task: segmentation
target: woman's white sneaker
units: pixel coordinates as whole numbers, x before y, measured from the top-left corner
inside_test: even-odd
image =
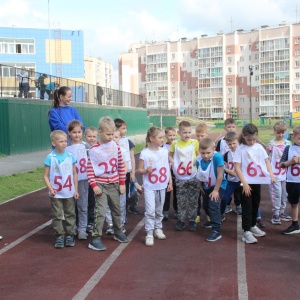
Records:
[[[242,240],[243,241],[247,243],[257,243],[257,239],[253,236],[252,232],[248,231],[245,231]]]
[[[251,226],[250,230],[255,237],[262,237],[266,235],[266,232],[265,232],[261,230],[256,226],[252,227]]]
[[[148,246],[153,246],[154,244],[154,237],[151,235],[147,235],[145,239],[145,245]]]
[[[155,229],[154,232],[154,237],[161,240],[164,239],[166,239],[166,237],[162,230],[160,229]]]

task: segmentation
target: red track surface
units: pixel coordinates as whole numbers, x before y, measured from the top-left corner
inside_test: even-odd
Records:
[[[228,213],[222,227],[222,239],[213,243],[206,242],[205,237],[210,231],[199,226],[196,232],[176,232],[173,228],[176,221],[172,218],[164,223],[164,231],[167,236],[167,240],[155,240],[155,247],[145,247],[144,242],[145,233],[143,227],[116,260],[88,296],[87,299],[230,299],[238,299],[237,246],[237,217],[235,213]],[[77,294],[104,262],[120,244],[113,240],[112,236],[103,235],[103,240],[108,249],[104,252],[98,252],[87,249],[88,241],[76,241],[75,247],[57,250],[53,246],[55,238],[51,225],[39,231],[8,251],[0,255],[1,278],[0,283],[0,299],[71,299]],[[300,299],[299,270],[300,265],[299,252],[300,235],[285,236],[280,232],[290,224],[284,221],[282,225],[272,225],[269,221],[271,217],[271,205],[266,187],[264,187],[261,208],[262,214],[267,222],[267,236],[259,239],[259,243],[254,245],[245,245],[246,269],[248,297],[242,299]],[[6,246],[51,219],[50,206],[46,190],[42,190],[4,204],[0,206],[0,222],[1,234],[4,238],[0,243],[0,251]],[[128,235],[143,217],[130,214],[127,228]],[[142,209],[144,202],[141,198],[139,205]]]

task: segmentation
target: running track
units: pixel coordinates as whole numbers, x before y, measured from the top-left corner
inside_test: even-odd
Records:
[[[262,215],[267,222],[267,236],[259,239],[259,244],[245,245],[240,240],[240,218],[234,213],[228,213],[222,227],[222,239],[213,243],[206,242],[205,238],[209,231],[198,226],[197,232],[177,232],[172,229],[177,220],[170,219],[163,224],[167,239],[162,241],[156,240],[154,247],[145,247],[144,242],[145,234],[143,224],[143,217],[130,214],[126,228],[131,240],[129,244],[121,244],[113,240],[111,236],[103,235],[103,240],[108,249],[104,252],[98,252],[87,249],[88,241],[77,241],[74,248],[55,249],[53,245],[55,237],[50,222],[50,206],[46,188],[0,205],[1,234],[4,238],[0,243],[0,268],[1,272],[0,289],[0,299],[116,299],[254,299],[300,299],[299,271],[300,267],[299,251],[300,235],[285,236],[280,232],[290,224],[284,221],[282,225],[272,225],[269,221],[271,217],[271,205],[266,187],[264,185],[261,206]],[[143,198],[138,205],[143,208]]]

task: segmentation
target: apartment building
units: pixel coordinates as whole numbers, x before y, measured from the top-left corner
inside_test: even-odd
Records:
[[[85,82],[89,84],[96,85],[107,88],[112,88],[113,86],[113,68],[112,64],[110,64],[104,61],[99,58],[87,56],[85,56],[84,59]]]
[[[250,119],[250,102],[252,110],[252,117],[256,118],[263,113],[269,117],[282,117],[290,112],[300,111],[300,23],[287,25],[283,23],[275,27],[270,27],[266,25],[247,31],[241,29],[229,34],[220,33],[211,37],[204,35],[192,39],[182,38],[178,41],[148,42],[131,45],[127,53],[119,54],[119,76],[120,88],[129,92],[138,92],[143,98],[144,105],[150,109],[177,109],[179,114],[206,119],[223,119],[236,114],[241,119]]]

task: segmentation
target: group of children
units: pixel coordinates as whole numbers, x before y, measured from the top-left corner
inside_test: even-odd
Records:
[[[300,127],[295,127],[293,131],[294,146],[284,139],[284,134],[288,127],[282,122],[277,122],[274,127],[275,138],[269,142],[266,150],[258,141],[258,128],[250,123],[243,127],[240,136],[237,135],[235,120],[230,118],[225,121],[226,135],[216,145],[209,137],[206,123],[201,123],[196,126],[196,139],[191,139],[192,131],[191,123],[184,121],[180,122],[177,133],[175,128],[169,127],[163,132],[160,128],[152,127],[147,131],[146,148],[142,150],[136,172],[142,175],[143,181],[142,188],[137,182],[135,175],[134,144],[125,137],[127,126],[122,119],[113,120],[109,117],[103,117],[99,122],[98,130],[93,127],[86,128],[84,135],[86,143],[82,141],[83,131],[82,124],[76,120],[70,122],[68,126],[68,136],[60,130],[53,131],[50,136],[54,150],[46,157],[44,179],[50,193],[54,229],[57,237],[54,247],[75,246],[74,235],[78,233],[78,239],[87,239],[87,232],[91,232],[91,239],[88,246],[91,250],[107,250],[101,239],[104,223],[108,223],[106,233],[114,235],[114,239],[122,243],[128,242],[125,232],[126,214],[127,210],[137,214],[141,213],[137,207],[138,193],[144,193],[145,203],[145,246],[154,246],[154,238],[166,239],[161,221],[169,219],[171,193],[173,189],[173,206],[176,220],[175,231],[183,231],[188,217],[188,230],[195,231],[200,220],[200,211],[202,206],[208,220],[201,225],[212,230],[205,240],[212,242],[221,239],[221,225],[226,213],[231,211],[231,199],[233,195],[237,213],[242,215],[243,240],[247,243],[257,243],[257,238],[267,234],[257,226],[261,193],[261,184],[269,184],[273,211],[272,224],[279,224],[283,221],[292,221],[291,225],[282,232],[288,234],[300,232],[298,221],[298,205],[300,189]],[[285,212],[287,197],[293,210],[291,218]],[[167,142],[163,143],[166,136]],[[99,142],[97,135],[99,131]]]
[[[94,127],[85,128],[84,137],[86,142],[83,141],[83,126],[80,121],[74,120],[68,123],[68,135],[60,130],[55,130],[50,134],[53,150],[46,158],[44,162],[44,180],[49,190],[52,212],[52,224],[56,235],[55,248],[71,247],[75,245],[74,237],[77,233],[78,240],[86,240],[88,236],[87,232],[91,232],[92,237],[88,245],[90,249],[98,251],[107,250],[101,239],[104,223],[107,222],[107,234],[114,234],[114,239],[122,243],[128,242],[124,225],[126,221],[126,197],[129,204],[129,211],[136,214],[141,213],[137,207],[137,192],[143,192],[135,177],[134,144],[126,138],[126,122],[120,119],[113,120],[109,117],[100,118],[98,129]],[[100,137],[98,142],[98,132]]]

